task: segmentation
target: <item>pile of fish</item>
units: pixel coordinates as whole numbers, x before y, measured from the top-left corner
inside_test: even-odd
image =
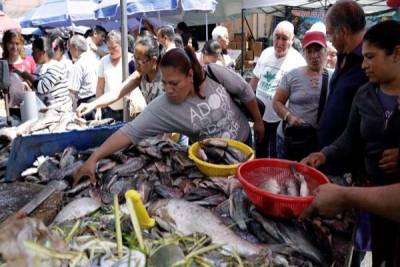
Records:
[[[98,182],[94,187],[86,180],[72,188],[71,175],[94,150],[78,151],[72,147],[66,148],[63,152],[52,157],[40,157],[33,166],[23,172],[21,180],[43,184],[47,183],[52,179],[63,179],[71,185],[65,190],[65,206],[59,213],[54,221],[55,229],[64,229],[69,251],[73,251],[74,259],[83,253],[90,256],[79,259],[92,264],[89,266],[107,266],[101,263],[115,257],[115,230],[113,212],[110,206],[115,194],[123,204],[125,192],[131,188],[138,191],[151,216],[156,220],[157,226],[144,232],[145,250],[140,252],[146,255],[147,260],[157,262],[152,256],[157,255],[155,247],[165,246],[177,252],[176,256],[185,261],[192,259],[194,265],[207,266],[233,266],[237,265],[256,266],[330,266],[343,266],[344,256],[349,248],[353,223],[347,216],[340,219],[307,221],[299,222],[295,220],[283,221],[265,217],[251,204],[236,178],[204,177],[187,156],[187,148],[167,140],[152,137],[98,162],[97,168]],[[123,212],[121,219],[125,257],[138,247],[137,238],[132,232],[132,227],[129,222],[129,215]],[[91,247],[100,243],[105,245],[94,254]],[[165,256],[172,253],[159,253]]]
[[[198,158],[206,162],[214,164],[228,164],[228,165],[241,163],[247,161],[252,155],[247,156],[240,150],[228,144],[228,142],[224,140],[220,139],[210,138],[199,142],[199,148],[197,152]]]
[[[278,194],[296,197],[304,197],[310,195],[309,187],[305,178],[302,174],[296,171],[294,166],[290,166],[291,170],[292,176],[282,177],[280,179],[276,179],[273,177],[266,177],[262,183],[260,183],[259,188],[274,194]]]
[[[11,141],[12,140],[21,135],[49,133],[63,132],[78,129],[78,130],[97,127],[99,126],[112,124],[114,121],[113,119],[109,119],[97,120],[88,121],[82,118],[77,117],[74,113],[59,113],[50,109],[47,113],[43,114],[39,119],[35,119],[27,121],[17,126],[11,127],[5,127],[0,129],[0,138],[5,138]]]

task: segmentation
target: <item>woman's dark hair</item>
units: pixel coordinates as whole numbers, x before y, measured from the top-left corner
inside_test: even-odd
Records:
[[[200,93],[200,86],[205,79],[205,74],[203,69],[198,61],[196,56],[193,50],[189,47],[185,47],[184,49],[180,48],[175,48],[168,51],[162,58],[160,64],[161,67],[170,67],[174,68],[178,70],[184,74],[188,74],[192,68],[193,74],[193,83],[195,92],[200,98],[205,99]]]
[[[3,53],[3,57],[4,59],[8,59],[10,55],[7,49],[7,44],[11,42],[13,38],[17,38],[20,44],[20,46],[18,49],[19,54],[23,59],[25,58],[25,54],[23,45],[24,43],[24,39],[22,35],[14,30],[6,30],[3,36],[2,43]]]
[[[50,39],[49,38],[44,36],[40,36],[35,39],[34,40],[32,44],[32,48],[36,48],[41,51],[45,52],[49,57],[53,55],[52,52]]]
[[[222,48],[219,42],[215,40],[208,40],[204,45],[202,49],[202,53],[204,54],[211,55],[218,55],[218,51],[216,50],[222,50]]]
[[[66,43],[64,39],[58,34],[51,34],[49,38],[50,39],[51,47],[51,54],[48,55],[52,57],[52,56],[56,50],[60,50],[63,55],[66,50],[67,50],[66,45]]]
[[[364,37],[364,41],[378,48],[385,50],[387,55],[393,54],[395,47],[400,45],[400,22],[393,20],[386,20],[375,25],[370,28],[366,33]]]
[[[145,54],[148,58],[156,57],[157,58],[157,62],[159,62],[160,53],[158,41],[152,36],[154,35],[146,35],[144,36],[140,36],[135,43],[135,46],[139,44],[147,48],[147,50]]]
[[[185,32],[189,31],[189,28],[185,22],[179,22],[177,25],[177,29],[182,30],[180,31]]]
[[[84,37],[87,38],[91,36],[93,36],[93,29],[89,29],[84,33]]]

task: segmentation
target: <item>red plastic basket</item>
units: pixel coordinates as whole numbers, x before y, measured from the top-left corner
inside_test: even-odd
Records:
[[[313,168],[294,161],[275,159],[254,159],[246,162],[240,165],[236,174],[242,185],[245,192],[254,205],[262,212],[266,215],[283,218],[289,218],[298,217],[306,207],[310,205],[314,197],[315,196],[299,197],[287,196],[268,192],[259,188],[258,185],[265,181],[266,177],[273,177],[281,186],[287,178],[293,176],[290,169],[290,166],[295,165],[296,171],[304,175],[306,181],[311,192],[321,184],[329,183],[328,179],[324,174]]]

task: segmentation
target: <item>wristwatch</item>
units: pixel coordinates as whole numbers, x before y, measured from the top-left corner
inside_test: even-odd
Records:
[[[290,116],[290,111],[286,111],[288,112],[284,115],[283,120],[283,121],[287,121],[289,114]]]

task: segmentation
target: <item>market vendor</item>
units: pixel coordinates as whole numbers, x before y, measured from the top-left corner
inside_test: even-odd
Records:
[[[214,74],[219,79],[220,83],[208,78],[197,60],[194,52],[189,48],[176,48],[167,52],[161,60],[160,66],[165,93],[152,101],[138,117],[124,126],[110,137],[95,151],[74,176],[76,184],[84,176],[88,176],[92,183],[96,182],[95,172],[97,161],[132,144],[136,144],[142,139],[164,133],[177,132],[190,137],[193,141],[211,137],[220,137],[233,139],[249,143],[252,137],[248,121],[244,114],[234,102],[231,95],[237,96],[250,113],[254,121],[254,130],[257,138],[262,138],[264,133],[264,127],[253,90],[242,77],[227,68],[214,64],[210,65]]]
[[[353,102],[348,124],[344,132],[333,144],[323,148],[321,152],[313,153],[302,161],[312,166],[319,166],[327,162],[333,162],[340,158],[346,158],[357,145],[363,144],[363,151],[366,173],[369,178],[369,183],[377,187],[361,189],[357,188],[344,189],[333,185],[323,186],[318,189],[316,198],[310,209],[331,215],[335,212],[325,212],[328,211],[338,211],[343,207],[354,208],[362,208],[375,214],[371,216],[371,242],[373,257],[373,266],[400,266],[400,258],[398,254],[400,250],[400,236],[399,209],[394,206],[399,205],[400,159],[399,155],[400,135],[400,22],[388,20],[380,23],[370,28],[365,35],[362,47],[364,60],[362,66],[370,81],[358,90]],[[335,191],[335,202],[326,200],[333,196]],[[334,202],[338,207],[332,207]]]

